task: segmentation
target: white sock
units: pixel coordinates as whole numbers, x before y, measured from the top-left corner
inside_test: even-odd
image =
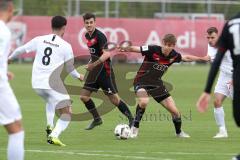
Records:
[[[24,131],[22,131],[12,134],[9,135],[8,145],[7,156],[8,156],[8,160],[23,160],[24,158]]]
[[[67,128],[70,122],[71,118],[70,114],[62,114],[58,120],[55,127],[50,135],[51,137],[55,137],[58,138],[58,137],[61,133],[63,131]]]
[[[48,103],[46,105],[46,111],[47,125],[49,125],[52,129],[54,126],[54,121],[55,111],[55,107],[51,105]]]
[[[218,107],[220,108],[214,108],[214,114],[216,122],[216,123],[218,126],[220,130],[226,130],[225,123],[224,115],[225,117],[225,115],[223,107]]]

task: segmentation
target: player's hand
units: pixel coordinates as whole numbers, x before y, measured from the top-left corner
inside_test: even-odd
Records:
[[[80,74],[80,76],[79,80],[82,81],[84,80],[84,75]]]
[[[205,92],[203,93],[202,94],[199,99],[197,103],[197,110],[200,112],[205,112],[207,110],[210,99],[210,94],[209,94]]]
[[[14,78],[14,74],[11,72],[7,72],[7,74],[8,80],[12,80]]]
[[[85,68],[87,71],[92,71],[94,67],[95,67],[93,63],[90,63],[86,65]]]
[[[129,52],[130,50],[130,46],[126,47],[117,46],[117,51],[120,52]]]
[[[210,60],[209,56],[205,56],[200,58],[202,59],[200,60],[207,62],[211,61]]]

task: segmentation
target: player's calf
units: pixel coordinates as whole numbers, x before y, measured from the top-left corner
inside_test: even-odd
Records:
[[[21,123],[21,121],[16,121],[12,123],[4,126],[6,129],[9,135],[8,143],[8,147],[7,152],[8,160],[23,160],[24,158],[24,132]]]
[[[145,111],[145,108],[141,108],[138,104],[136,108],[136,115],[134,119],[132,127],[131,126],[132,133],[136,135],[137,137],[138,131],[138,127],[139,129],[140,122]],[[133,129],[135,131],[136,129],[136,133],[133,132]]]
[[[128,107],[126,103],[124,103],[121,99],[119,103],[117,106],[121,113],[125,115],[128,119],[130,128],[132,124],[133,123],[133,119],[134,119],[131,112]]]

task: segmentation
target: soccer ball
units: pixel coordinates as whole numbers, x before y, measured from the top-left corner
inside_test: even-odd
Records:
[[[130,137],[131,131],[130,127],[126,124],[118,124],[115,128],[114,133],[117,139],[128,139]]]

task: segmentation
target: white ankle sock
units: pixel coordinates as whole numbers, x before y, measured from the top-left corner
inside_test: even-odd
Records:
[[[220,108],[214,108],[214,114],[216,122],[217,126],[218,124],[219,129],[224,130],[226,130],[225,123],[225,118],[224,117],[225,115],[223,107],[218,107]]]
[[[62,114],[58,120],[55,127],[50,135],[51,137],[55,137],[58,138],[58,137],[61,133],[63,131],[67,128],[69,124],[71,119],[71,115],[67,114]]]
[[[23,160],[24,158],[24,131],[22,131],[12,134],[9,135],[8,145],[7,156],[8,156],[8,160]]]
[[[46,106],[46,111],[47,125],[48,125],[53,128],[54,126],[54,121],[55,111],[55,107],[47,103]]]

